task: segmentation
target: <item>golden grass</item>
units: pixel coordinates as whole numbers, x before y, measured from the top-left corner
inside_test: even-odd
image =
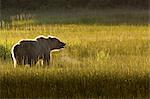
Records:
[[[21,23],[12,23],[17,25],[10,28],[4,28],[0,30],[0,44],[4,50],[0,49],[0,57],[2,58],[6,55],[6,60],[1,59],[0,64],[0,82],[2,90],[0,96],[3,97],[76,97],[81,98],[85,97],[90,98],[123,98],[127,97],[134,98],[147,98],[149,94],[149,89],[150,61],[150,45],[149,25],[138,25],[120,24],[116,25],[94,24],[43,24],[37,24],[34,18],[29,23],[18,21]],[[32,39],[39,35],[44,35],[46,36],[51,35],[55,36],[59,38],[67,44],[64,50],[57,52],[52,53],[51,65],[46,68],[35,66],[31,68],[25,67],[19,67],[14,70],[12,62],[10,58],[10,53],[9,51],[13,45],[21,39]],[[125,13],[120,12],[116,12],[120,15]],[[135,18],[138,14],[132,13]],[[49,17],[45,17],[47,21],[50,16],[46,14]],[[90,13],[88,17],[92,16],[91,11]],[[55,21],[59,20],[57,17]],[[58,15],[55,16],[59,17]]]

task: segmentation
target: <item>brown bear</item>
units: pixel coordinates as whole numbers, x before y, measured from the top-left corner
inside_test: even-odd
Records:
[[[13,46],[12,51],[12,56],[14,63],[14,67],[16,67],[16,65],[24,65],[29,64],[31,68],[32,65],[34,65],[41,59],[43,60],[43,64],[44,66],[49,65],[50,61],[50,53],[52,50],[64,48],[65,44],[66,43],[61,42],[58,38],[50,37],[52,36],[47,37],[41,36],[37,36],[35,40],[22,40]]]

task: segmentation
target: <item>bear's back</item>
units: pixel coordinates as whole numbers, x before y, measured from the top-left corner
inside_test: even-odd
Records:
[[[21,56],[24,56],[24,55],[31,55],[35,53],[39,53],[39,51],[38,50],[40,47],[38,45],[36,41],[30,41],[30,40],[23,40],[19,42],[19,44],[16,45],[14,48],[14,53],[17,54],[20,56],[21,55]],[[35,52],[33,53],[33,52]]]
[[[32,45],[36,45],[38,43],[36,41],[26,40],[22,40],[21,42],[20,40],[20,45],[28,45],[26,46]]]

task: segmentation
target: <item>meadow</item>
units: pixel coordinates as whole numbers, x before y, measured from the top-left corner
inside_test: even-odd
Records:
[[[18,97],[26,98],[37,98],[35,97],[44,98],[98,98],[102,99],[113,98],[127,98],[148,99],[150,94],[150,50],[149,18],[147,10],[133,9],[132,10],[126,9],[108,9],[98,10],[81,9],[77,10],[58,10],[40,11],[28,12],[17,15],[16,14],[12,14],[9,20],[5,20],[1,22],[0,37],[0,98],[20,98]],[[21,67],[13,68],[13,63],[11,59],[11,55],[10,51],[12,46],[21,39],[33,39],[39,35],[44,35],[46,36],[51,35],[55,36],[59,38],[66,43],[66,47],[64,49],[57,52],[52,52],[51,55],[52,57],[50,66],[45,68],[37,65],[30,68],[28,67]]]

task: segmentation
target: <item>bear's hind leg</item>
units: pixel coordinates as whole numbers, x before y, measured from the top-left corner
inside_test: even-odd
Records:
[[[17,57],[16,60],[16,65],[20,65],[18,66],[24,65],[24,59],[19,57]]]

